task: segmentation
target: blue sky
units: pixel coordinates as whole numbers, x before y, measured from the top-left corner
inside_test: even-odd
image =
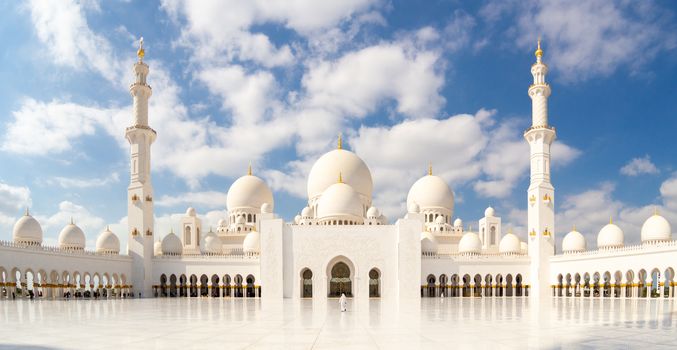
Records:
[[[618,2],[602,1],[442,1],[414,2],[369,0],[331,1],[168,1],[160,2],[120,1],[36,1],[0,4],[0,35],[1,41],[0,134],[0,239],[11,239],[11,226],[28,205],[44,227],[46,243],[52,244],[72,215],[85,231],[91,248],[97,235],[108,223],[125,243],[126,189],[128,182],[128,150],[123,128],[131,124],[131,99],[128,92],[138,36],[144,36],[153,92],[149,121],[159,134],[153,149],[153,178],[156,202],[156,233],[165,234],[189,205],[195,207],[209,226],[225,215],[225,194],[232,181],[246,172],[248,162],[274,188],[276,212],[289,220],[304,207],[306,176],[315,159],[335,146],[337,133],[343,133],[346,144],[368,163],[375,181],[374,204],[392,219],[403,214],[408,189],[432,161],[435,172],[449,182],[456,194],[455,215],[474,227],[486,206],[494,206],[505,223],[525,238],[528,148],[521,135],[530,122],[530,101],[526,92],[532,78],[529,72],[537,36],[542,36],[551,87],[550,121],[559,131],[554,153],[553,181],[556,187],[557,234],[565,233],[574,223],[594,247],[594,236],[611,216],[625,230],[627,242],[638,242],[641,223],[657,208],[673,223],[677,222],[677,178],[674,158],[677,100],[677,25],[675,4],[669,1]]]

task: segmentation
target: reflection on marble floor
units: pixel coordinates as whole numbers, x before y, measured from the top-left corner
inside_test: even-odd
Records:
[[[320,349],[347,348],[382,349],[455,348],[490,349],[558,348],[571,349],[628,348],[677,349],[677,301],[653,299],[634,300],[608,299],[556,299],[535,306],[527,299],[424,299],[401,304],[376,299],[360,303],[350,302],[348,312],[338,312],[338,301],[321,302],[308,300],[297,302],[290,300],[273,303],[252,299],[180,299],[33,301],[1,301],[0,349],[18,347],[72,349],[162,349],[183,348],[266,349]]]

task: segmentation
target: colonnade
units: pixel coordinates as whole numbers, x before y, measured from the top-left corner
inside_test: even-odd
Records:
[[[500,274],[494,275],[488,274],[483,277],[479,274],[472,275],[466,274],[461,277],[457,274],[453,274],[448,277],[445,273],[437,277],[431,274],[426,277],[426,284],[421,285],[421,297],[428,297],[514,297],[528,296],[529,289],[529,285],[523,283],[523,279],[522,275],[518,273],[513,276],[513,274]]]
[[[667,268],[663,273],[655,267],[649,274],[644,268],[637,271],[629,270],[624,274],[620,271],[616,271],[613,275],[608,271],[602,273],[598,272],[573,273],[561,274],[557,275],[557,284],[551,286],[553,296],[562,297],[598,297],[621,298],[674,298],[677,292],[677,284],[674,280],[674,268]]]
[[[241,274],[236,274],[232,279],[230,275],[226,274],[221,278],[214,273],[210,278],[205,274],[198,276],[194,274],[187,276],[184,274],[179,275],[173,274],[169,275],[163,274],[160,277],[160,283],[153,286],[153,292],[155,297],[229,297],[256,298],[261,297],[261,286],[255,284],[256,278],[250,274],[243,278]]]

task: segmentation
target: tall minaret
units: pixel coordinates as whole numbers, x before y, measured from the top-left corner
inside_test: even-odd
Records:
[[[555,128],[549,125],[548,118],[547,100],[551,93],[550,87],[545,81],[545,77],[548,71],[547,65],[542,62],[543,53],[539,38],[537,51],[535,51],[536,61],[531,68],[534,81],[527,91],[532,101],[532,126],[525,131],[524,136],[530,146],[530,185],[528,189],[528,228],[529,232],[528,251],[531,260],[530,277],[530,296],[540,297],[550,295],[549,259],[554,253],[554,188],[550,181],[551,146],[556,136]]]
[[[126,137],[130,144],[130,170],[131,180],[128,189],[128,253],[133,259],[132,273],[131,277],[135,296],[142,292],[142,297],[151,297],[152,284],[153,232],[154,228],[153,207],[153,190],[151,182],[150,163],[150,147],[156,137],[156,132],[148,126],[148,100],[153,92],[146,80],[149,70],[148,65],[143,62],[144,53],[143,38],[141,38],[137,54],[138,60],[134,65],[135,81],[130,87],[130,93],[133,99],[134,124],[126,129]]]

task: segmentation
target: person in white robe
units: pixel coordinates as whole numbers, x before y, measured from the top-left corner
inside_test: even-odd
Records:
[[[347,311],[347,299],[344,293],[342,293],[341,298],[340,296],[339,303],[341,312],[343,312]]]

